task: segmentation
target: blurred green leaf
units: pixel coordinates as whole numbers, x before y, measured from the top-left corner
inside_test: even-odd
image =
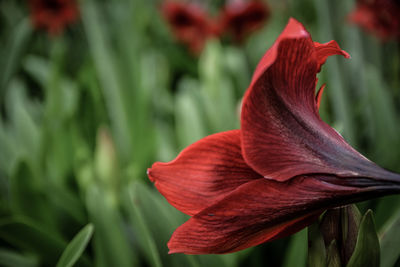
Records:
[[[14,251],[8,249],[0,248],[0,265],[6,267],[32,267],[39,266],[38,261],[38,259],[32,255],[25,255],[18,252]]]
[[[237,116],[233,85],[227,77],[225,71],[223,50],[220,44],[216,41],[210,41],[208,44],[199,61],[199,68],[201,87],[201,92],[203,99],[202,103],[205,107],[205,112],[211,128],[211,132],[224,131],[237,128],[238,124],[238,116]]]
[[[225,64],[224,64],[229,71],[232,80],[234,80],[238,88],[237,92],[241,97],[245,91],[250,84],[251,74],[249,69],[247,60],[242,50],[237,48],[231,47],[226,47],[225,50]]]
[[[41,130],[36,123],[34,115],[38,108],[31,102],[27,98],[25,84],[20,80],[16,79],[11,82],[9,87],[9,91],[6,96],[6,104],[5,106],[7,114],[9,115],[12,122],[9,129],[10,136],[13,140],[11,142],[15,142],[17,151],[19,157],[23,157],[32,163],[36,163],[40,159],[41,135]],[[37,164],[33,164],[35,165],[31,167],[35,167]]]
[[[2,99],[8,83],[16,70],[23,52],[29,43],[28,41],[32,32],[29,23],[29,19],[24,19],[14,26],[14,30],[10,31],[10,35],[4,40],[8,41],[6,48],[2,52],[1,50],[0,65],[2,66],[2,70],[0,72],[0,99]]]
[[[48,81],[49,81],[50,71],[49,61],[44,58],[37,56],[32,55],[28,55],[24,60],[24,69],[31,75],[33,79],[39,83],[43,88],[46,88]]]
[[[347,266],[350,267],[357,267],[370,266],[372,267],[379,266],[380,260],[380,249],[378,237],[375,229],[375,225],[372,211],[368,210],[361,220],[356,246]]]
[[[400,152],[396,149],[391,149],[394,147],[398,147],[400,140],[398,137],[400,121],[396,114],[396,110],[393,99],[389,94],[387,86],[381,79],[381,75],[375,67],[371,65],[367,65],[365,69],[366,73],[368,88],[368,102],[372,111],[372,120],[368,123],[373,124],[373,127],[375,133],[372,138],[373,142],[374,158],[381,159],[381,164],[385,164],[388,166],[397,166],[398,162],[397,158],[400,156]],[[384,158],[386,162],[382,162]]]
[[[380,232],[379,234],[379,238],[381,246],[381,250],[380,265],[382,267],[393,267],[400,256],[400,212],[397,212],[386,224]]]
[[[41,190],[41,183],[40,185],[32,172],[31,165],[24,161],[20,161],[16,166],[11,176],[10,185],[10,202],[11,208],[14,214],[30,218],[36,222],[42,223],[48,227],[54,229],[55,225],[53,216],[55,215],[51,211]]]
[[[328,247],[326,251],[327,256],[326,261],[326,266],[329,267],[340,267],[342,266],[338,248],[336,240],[332,240],[331,244]]]
[[[176,157],[177,153],[178,154],[176,141],[174,129],[172,125],[168,123],[164,122],[160,120],[156,122],[156,126],[157,132],[156,136],[157,138],[157,160],[166,162],[171,160]]]
[[[332,56],[327,61],[325,65],[322,69],[322,73],[327,76],[327,87],[325,90],[330,98],[334,113],[338,122],[343,125],[343,135],[348,142],[354,146],[357,146],[357,141],[355,137],[353,114],[349,100],[350,99],[348,93],[345,89],[346,85],[342,77],[340,69],[339,60],[342,60],[337,56]],[[318,24],[319,36],[318,41],[323,43],[323,42],[331,40],[333,37],[333,31],[331,10],[329,1],[325,1],[313,0],[316,7],[318,18]]]
[[[289,267],[293,266],[302,267],[306,266],[307,256],[307,231],[308,230],[304,229],[291,237],[291,240],[285,254],[284,261],[284,262],[281,267]]]
[[[112,53],[111,47],[109,43],[109,37],[106,32],[106,25],[101,18],[102,16],[93,0],[88,0],[81,3],[82,18],[88,39],[90,48],[95,64],[96,70],[102,86],[102,90],[111,121],[113,133],[116,137],[118,150],[121,154],[123,159],[129,159],[132,150],[132,146],[129,135],[129,125],[127,110],[124,101],[120,79],[114,59],[115,57]]]
[[[49,266],[54,266],[67,243],[53,232],[49,232],[47,228],[39,225],[29,220],[19,217],[11,219],[4,219],[0,220],[0,239],[22,250],[34,253],[38,256],[40,262]]]
[[[138,197],[139,191],[143,191],[144,186],[137,182],[136,182],[131,185],[129,190],[125,196],[124,201],[124,205],[125,209],[129,215],[132,227],[136,230],[138,241],[138,245],[141,250],[142,254],[146,256],[150,266],[157,267],[161,267],[162,263],[157,249],[156,244],[149,229],[140,207],[140,203]]]
[[[326,265],[326,250],[323,237],[319,229],[319,222],[316,222],[308,227],[308,255],[307,266],[321,267],[325,267]]]
[[[121,215],[119,212],[114,198],[109,195],[109,192],[103,189],[96,184],[92,184],[87,190],[87,206],[89,213],[90,220],[93,224],[96,230],[94,237],[95,247],[96,265],[101,263],[104,266],[119,266],[123,267],[128,266],[137,266],[137,252],[130,247],[128,237],[125,232]]]
[[[72,267],[77,261],[84,251],[90,240],[92,236],[94,229],[93,225],[92,224],[88,224],[75,236],[67,246],[63,253],[62,254],[57,264],[57,267]]]
[[[172,233],[176,227],[184,221],[186,216],[176,210],[165,201],[158,193],[151,190],[146,186],[140,183],[135,183],[129,187],[130,195],[136,211],[141,213],[141,216],[145,222],[150,232],[147,236],[146,232],[136,234],[140,235],[139,240],[152,237],[157,247],[158,254],[161,259],[162,264],[168,266],[184,266],[199,267],[200,265],[194,256],[179,254],[169,255],[168,252],[167,243]],[[146,243],[141,244],[143,249],[151,245],[151,239],[147,239]],[[147,257],[155,257],[155,252],[153,247],[152,252],[148,251],[147,253]],[[153,259],[151,262],[155,263],[159,260]],[[135,231],[140,231],[140,221],[139,224],[139,228]],[[133,223],[137,220],[131,222]]]
[[[183,148],[198,140],[207,135],[207,131],[204,124],[202,111],[199,105],[199,97],[198,92],[195,91],[199,89],[197,83],[192,80],[188,79],[182,81],[179,88],[179,92],[176,96],[175,112],[176,124],[176,130],[180,144],[180,147]]]
[[[0,152],[1,150],[0,157],[0,167],[4,172],[8,174],[11,173],[11,172],[14,167],[16,163],[16,161],[19,155],[19,152],[17,140],[15,140],[15,136],[11,135],[12,129],[6,125],[0,120]]]

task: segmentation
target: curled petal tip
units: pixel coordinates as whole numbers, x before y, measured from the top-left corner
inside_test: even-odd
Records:
[[[350,54],[343,50],[341,50],[341,54],[347,59],[351,59],[351,58]]]

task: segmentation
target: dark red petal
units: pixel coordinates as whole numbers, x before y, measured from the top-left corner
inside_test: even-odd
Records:
[[[352,22],[357,24],[366,30],[370,32],[374,33],[384,40],[388,40],[389,38],[398,37],[400,36],[400,2],[393,0],[358,0],[355,10],[349,15],[349,20]]]
[[[316,97],[317,109],[319,110],[322,97],[324,90],[326,85],[324,84],[323,84],[318,91]]]
[[[325,61],[327,56],[334,54],[347,55],[332,42],[325,44],[315,44],[299,22],[291,20],[286,28],[271,49],[267,52],[257,69],[250,87],[247,91],[243,101],[241,124],[243,157],[250,167],[267,178],[283,181],[287,180],[295,176],[310,173],[329,173],[341,176],[355,176],[374,177],[386,175],[384,171],[358,153],[333,129],[319,118],[315,96],[316,75],[319,70],[321,63]]]
[[[177,39],[188,46],[192,53],[198,54],[203,48],[208,38],[210,38],[216,34],[216,32],[214,24],[205,11],[199,5],[173,1],[165,1],[162,6],[161,10],[164,17],[168,22],[176,38]]]
[[[74,22],[78,19],[79,12],[77,4],[75,0],[56,0],[52,1],[38,0],[30,0],[29,5],[31,9],[31,20],[35,27],[47,30],[50,35],[56,35],[61,33],[65,27]]]
[[[240,130],[233,130],[212,135],[202,139],[183,150],[176,159],[168,163],[155,163],[148,172],[149,179],[154,182],[157,188],[166,198],[175,207],[188,215],[192,215],[197,213],[232,191],[242,184],[262,177],[247,166],[241,155],[240,134]]]
[[[347,187],[331,184],[318,179],[322,177],[298,177],[291,181],[282,183],[266,179],[259,179],[242,185],[222,200],[191,218],[189,221],[177,228],[168,244],[171,253],[203,254],[214,253],[230,253],[292,234],[313,222],[324,209],[343,204],[343,199],[356,197],[361,190],[353,187]]]
[[[350,58],[349,54],[343,50],[342,51],[336,41],[333,40],[327,43],[321,44],[317,42],[314,42],[316,57],[318,64],[318,71],[319,73],[321,67],[325,62],[328,57],[334,55],[341,55],[345,57],[346,58]]]
[[[251,87],[271,64],[273,64],[277,56],[278,50],[277,52],[278,46],[280,41],[284,39],[295,38],[299,38],[308,37],[309,33],[304,29],[303,25],[291,17],[288,24],[285,28],[271,48],[267,50],[267,51],[259,63],[253,75],[252,80],[250,87]]]
[[[241,42],[247,35],[256,30],[262,27],[269,16],[269,9],[265,2],[259,1],[233,0],[235,1],[228,1],[225,6],[224,10],[220,13],[219,18],[219,26],[221,27],[221,31],[227,32],[232,35],[236,41]]]

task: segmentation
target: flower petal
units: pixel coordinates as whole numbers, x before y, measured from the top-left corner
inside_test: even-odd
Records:
[[[246,36],[252,32],[262,27],[268,18],[270,14],[269,9],[265,2],[259,1],[233,0],[235,1],[228,1],[225,6],[225,7],[219,16],[219,24],[221,28],[220,31],[230,33],[237,42],[243,41]]]
[[[309,37],[309,33],[304,29],[303,25],[291,17],[288,24],[278,38],[271,48],[267,51],[259,63],[253,75],[252,80],[250,87],[252,86],[269,66],[274,63],[277,56],[279,42],[284,39]]]
[[[355,198],[362,189],[331,184],[320,180],[319,176],[312,177],[300,177],[284,183],[266,179],[259,179],[242,185],[222,200],[197,214],[184,224],[177,228],[168,244],[171,253],[203,254],[214,253],[230,253],[266,242],[287,236],[296,232],[310,224],[321,214],[324,209],[343,204],[343,199]]]
[[[328,57],[334,55],[341,55],[345,57],[346,58],[350,58],[349,54],[343,50],[342,51],[336,41],[333,40],[327,43],[321,44],[317,42],[314,42],[315,52],[316,54],[316,58],[318,62],[318,71],[319,73],[321,67],[325,62]]]
[[[391,38],[395,38],[400,36],[400,2],[393,0],[358,0],[355,8],[349,16],[350,21],[357,24],[363,28],[367,31],[375,34],[383,40],[385,41]]]
[[[199,54],[205,45],[207,39],[217,34],[215,27],[205,11],[199,5],[191,3],[187,3],[172,1],[165,1],[162,5],[162,13],[164,17],[168,22],[176,38],[189,47],[190,51],[195,54]]]
[[[233,130],[212,135],[202,139],[183,150],[176,159],[168,163],[164,163],[156,162],[148,172],[149,179],[155,182],[156,187],[166,198],[175,207],[188,215],[192,215],[197,213],[232,191],[242,184],[262,177],[247,166],[241,155],[240,134],[240,130]]]
[[[333,129],[321,120],[318,114],[318,105],[315,95],[316,76],[321,65],[329,55],[340,54],[347,56],[334,42],[323,44],[313,43],[309,35],[298,21],[291,20],[286,28],[273,46],[266,54],[257,68],[250,86],[245,95],[242,108],[241,123],[243,157],[250,167],[265,177],[281,181],[287,180],[295,176],[310,173],[329,173],[341,176],[356,176],[373,177],[382,176],[383,170],[357,152]]]

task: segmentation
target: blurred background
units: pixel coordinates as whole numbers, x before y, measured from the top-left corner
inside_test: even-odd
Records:
[[[174,230],[188,218],[168,204],[147,178],[146,170],[154,161],[171,161],[186,146],[207,135],[239,127],[240,102],[258,62],[283,29],[290,17],[294,17],[305,25],[315,41],[322,43],[334,40],[352,56],[351,60],[336,56],[328,59],[319,76],[319,84],[327,83],[320,111],[321,117],[343,135],[353,147],[384,168],[400,172],[400,45],[400,6],[394,2],[384,5],[382,14],[379,6],[368,7],[351,0],[300,0],[232,1],[99,0],[0,0],[0,266],[70,266],[75,263],[79,266],[306,266],[307,250],[307,229],[289,238],[268,243],[233,254],[192,256],[179,254],[169,255],[166,244]],[[397,223],[397,232],[392,229],[391,240],[381,243],[382,248],[389,243],[397,249],[381,249],[381,258],[388,259],[381,266],[399,266],[400,214],[400,197],[393,196],[358,204],[363,214],[368,208],[373,210],[378,234],[382,239],[386,230]]]

